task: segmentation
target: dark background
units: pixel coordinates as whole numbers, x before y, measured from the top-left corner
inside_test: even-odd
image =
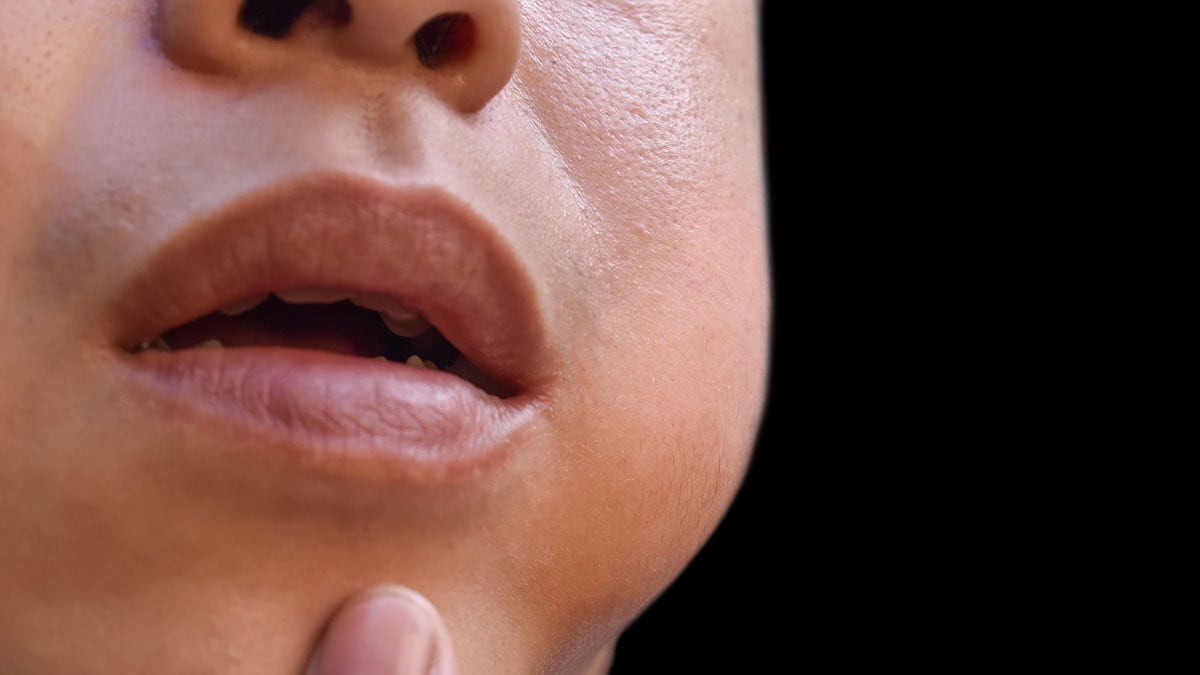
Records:
[[[788,625],[798,629],[798,606],[793,594],[798,573],[793,545],[803,546],[804,535],[798,517],[800,482],[786,472],[789,456],[798,450],[794,433],[780,434],[785,419],[793,431],[801,427],[797,399],[786,407],[779,390],[785,373],[790,372],[791,351],[780,352],[781,330],[777,319],[774,323],[768,399],[763,424],[746,479],[727,516],[702,551],[671,588],[639,618],[619,642],[612,674],[712,672],[771,672],[787,666],[787,651],[799,651],[801,635],[789,633]],[[783,34],[778,16],[763,2],[760,43],[764,96],[764,128],[773,259],[782,224],[791,222],[795,202],[783,204],[779,196],[783,189],[786,139],[791,127],[785,126],[783,94],[800,89],[798,73],[784,72],[787,60],[784,40],[796,39]],[[773,260],[775,317],[785,310],[786,295],[779,286],[778,260]],[[787,115],[790,122],[799,120],[798,108]]]

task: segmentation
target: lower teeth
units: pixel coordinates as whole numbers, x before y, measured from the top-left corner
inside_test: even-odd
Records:
[[[142,341],[132,352],[137,353],[154,350],[159,351],[174,351],[173,347],[161,336],[152,341]],[[434,361],[424,359],[413,353],[404,362],[407,366],[424,369],[440,370]],[[224,348],[224,344],[216,338],[206,340],[191,347],[201,349],[211,349]],[[385,355],[375,356],[373,360],[382,361],[391,361]]]
[[[430,360],[423,360],[415,354],[412,354],[405,362],[405,364],[412,367],[425,369],[438,370],[437,364]]]
[[[136,353],[152,350],[165,351],[171,351],[172,347],[160,336],[153,341],[142,341],[135,349],[131,350]]]

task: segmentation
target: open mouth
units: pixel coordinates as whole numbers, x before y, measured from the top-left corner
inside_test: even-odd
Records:
[[[134,354],[150,351],[177,351],[193,349],[235,349],[241,347],[268,347],[321,351],[423,369],[440,370],[456,375],[492,396],[504,397],[512,394],[475,365],[419,312],[392,298],[377,294],[360,294],[332,288],[294,288],[269,294],[243,298],[217,311],[171,329],[151,340],[143,341],[129,350]]]
[[[115,361],[133,396],[170,413],[173,428],[186,428],[245,461],[267,460],[264,470],[287,466],[373,481],[381,477],[432,485],[471,479],[501,464],[546,409],[549,386],[558,367],[546,343],[545,318],[530,268],[499,229],[453,195],[438,187],[389,185],[369,176],[320,172],[254,190],[189,221],[156,248],[113,296],[104,328],[121,357]]]

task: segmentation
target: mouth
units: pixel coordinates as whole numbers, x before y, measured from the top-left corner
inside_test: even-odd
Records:
[[[379,294],[356,294],[344,289],[311,288],[289,290],[243,298],[221,309],[168,331],[152,340],[144,340],[128,352],[136,354],[152,350],[166,352],[194,349],[232,349],[250,347],[273,347],[324,352],[451,373],[490,395],[503,398],[514,394],[512,390],[503,386],[474,364],[419,313],[404,306],[402,301]]]
[[[538,296],[527,267],[494,226],[438,188],[399,189],[368,178],[324,173],[253,193],[176,231],[128,281],[110,313],[118,359],[133,388],[224,445],[250,446],[263,457],[337,473],[438,481],[477,474],[481,467],[496,465],[543,407],[539,393],[550,372]]]

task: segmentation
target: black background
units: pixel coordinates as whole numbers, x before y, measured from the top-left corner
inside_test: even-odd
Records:
[[[800,426],[794,401],[789,409],[779,391],[792,352],[779,349],[785,343],[777,320],[773,322],[773,339],[768,400],[761,431],[746,479],[727,516],[705,547],[672,587],[640,617],[619,641],[613,675],[689,672],[771,672],[785,665],[785,649],[795,655],[801,636],[788,633],[799,610],[790,579],[797,580],[795,555],[787,552],[804,537],[796,517],[800,486],[786,471],[790,454],[797,452],[796,443],[779,440],[795,435],[778,433],[786,420],[792,430]],[[795,50],[776,15],[763,6],[760,22],[764,108],[764,131],[773,258],[778,245],[782,224],[792,222],[790,205],[780,199],[786,174],[782,164],[791,157],[785,146],[790,127],[785,126],[783,97],[800,86],[795,72],[785,72],[789,50]],[[773,303],[776,318],[784,309],[787,291],[780,288],[778,259],[772,261],[775,284]],[[796,119],[799,112],[793,110],[788,119]]]

